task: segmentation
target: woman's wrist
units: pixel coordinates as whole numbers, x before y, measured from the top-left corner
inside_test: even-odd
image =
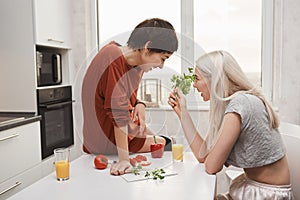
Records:
[[[145,109],[147,107],[145,103],[141,101],[138,100],[135,104],[134,107],[135,107],[139,104],[140,104],[144,105]]]
[[[118,152],[118,156],[119,162],[124,161],[129,161],[129,152],[123,149],[121,151],[119,148]]]
[[[187,113],[188,111],[187,112],[187,107],[185,106],[181,106],[180,109],[182,113]]]
[[[180,111],[180,118],[182,118],[183,117],[184,118],[187,114],[188,116],[188,111],[186,107],[182,107]]]

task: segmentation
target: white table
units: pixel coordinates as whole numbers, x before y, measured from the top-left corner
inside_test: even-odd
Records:
[[[11,197],[10,200],[22,200],[27,199],[36,200],[40,199],[47,200],[81,200],[85,199],[138,200],[193,200],[197,199],[212,200],[215,192],[215,183],[216,179],[215,175],[210,175],[206,173],[203,164],[199,164],[193,156],[191,152],[185,152],[184,161],[180,163],[173,163],[171,157],[171,152],[165,152],[164,157],[160,159],[152,159],[150,154],[144,154],[152,163],[151,167],[165,168],[179,173],[173,176],[168,176],[163,180],[154,180],[150,179],[136,182],[126,182],[121,176],[113,176],[109,174],[109,167],[104,170],[96,170],[94,167],[94,156],[90,155],[84,155],[71,162],[70,179],[66,181],[62,182],[57,181],[54,172]],[[115,157],[110,157],[111,160],[116,159]]]

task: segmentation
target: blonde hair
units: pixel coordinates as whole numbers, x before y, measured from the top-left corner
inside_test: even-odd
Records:
[[[248,79],[245,74],[240,67],[236,60],[228,52],[224,51],[214,51],[201,56],[196,62],[196,66],[202,76],[208,81],[210,81],[210,103],[209,122],[210,122],[206,140],[208,149],[210,149],[214,144],[217,138],[219,130],[221,126],[224,115],[225,108],[228,103],[235,95],[239,93],[250,94],[257,96],[265,105],[269,121],[270,128],[278,128],[279,124],[278,118],[271,106],[266,100],[260,89],[254,86]]]

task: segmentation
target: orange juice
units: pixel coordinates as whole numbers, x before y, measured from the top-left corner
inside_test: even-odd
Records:
[[[61,161],[57,161],[55,162],[56,170],[56,176],[58,180],[67,180],[69,177],[69,161],[64,161],[65,160]]]
[[[183,161],[183,151],[184,149],[182,144],[172,144],[172,152],[173,160],[178,161]]]

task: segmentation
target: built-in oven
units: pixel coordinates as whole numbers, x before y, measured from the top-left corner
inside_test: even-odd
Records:
[[[38,103],[38,113],[42,116],[41,125],[41,141],[42,159],[46,158],[53,154],[53,149],[61,147],[68,147],[74,144],[73,118],[72,103],[72,90],[71,86],[62,86],[64,87],[46,88],[42,88],[37,90]]]

